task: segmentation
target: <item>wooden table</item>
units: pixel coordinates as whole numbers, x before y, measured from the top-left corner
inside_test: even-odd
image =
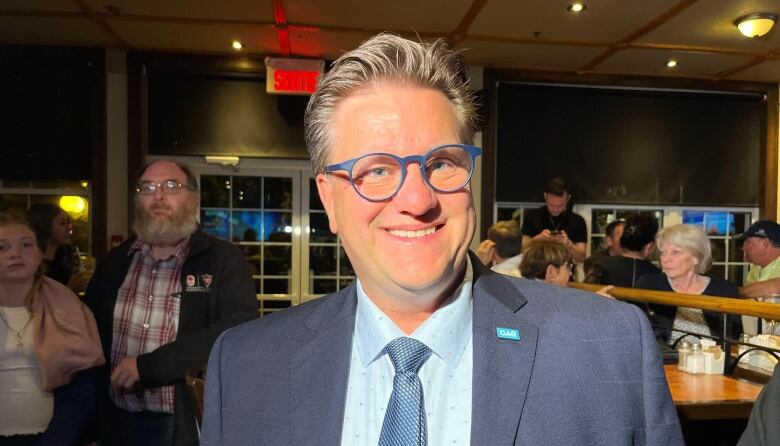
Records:
[[[721,374],[715,375],[688,374],[677,369],[677,365],[664,365],[664,369],[674,403],[680,415],[691,420],[706,420],[748,418],[752,407],[763,386],[745,380],[728,377]]]

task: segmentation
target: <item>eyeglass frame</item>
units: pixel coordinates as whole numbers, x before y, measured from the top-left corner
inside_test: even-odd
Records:
[[[324,168],[325,175],[339,171],[346,171],[350,182],[353,188],[363,199],[373,202],[380,202],[388,200],[394,197],[399,192],[405,181],[407,173],[407,167],[410,162],[418,162],[424,182],[435,191],[442,193],[453,193],[459,191],[469,183],[473,175],[476,158],[482,155],[482,149],[476,146],[464,144],[444,144],[432,148],[423,155],[410,155],[403,158],[393,154],[382,152],[377,152],[365,154],[342,162],[329,165]],[[386,156],[395,159],[399,164],[401,168],[401,178],[395,191],[386,197],[380,199],[370,198],[363,195],[353,181],[352,170],[355,164],[362,159],[368,157],[377,155]],[[458,147],[464,149],[469,155],[471,159],[471,164],[469,174],[462,186],[453,190],[442,190],[432,185],[425,171],[425,161],[433,152],[446,147]]]
[[[157,183],[152,181],[142,181],[135,185],[135,191],[140,195],[153,195],[159,189],[164,195],[177,194],[184,190],[193,191],[196,189],[189,185],[174,179],[168,179],[161,183]],[[141,192],[141,184],[151,184],[155,185],[155,189],[149,193],[145,193]],[[179,189],[175,191],[166,191],[162,186],[167,183],[174,183],[178,185]]]

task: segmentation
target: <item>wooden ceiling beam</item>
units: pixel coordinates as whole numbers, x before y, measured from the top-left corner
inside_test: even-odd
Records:
[[[170,16],[142,15],[138,14],[109,13],[96,12],[96,15],[104,20],[132,22],[174,24],[193,25],[229,25],[252,26],[274,26],[274,21],[249,20],[241,19],[205,18]]]
[[[73,0],[77,7],[102,30],[112,39],[118,48],[126,50],[130,48],[127,43],[119,34],[119,33],[110,26],[105,19],[96,14],[94,10],[87,4],[85,0]]]
[[[577,71],[591,71],[607,59],[619,51],[628,48],[634,41],[656,29],[664,24],[697,2],[699,0],[680,0],[679,2],[666,11],[632,33],[616,42]]]
[[[452,46],[457,45],[464,37],[467,33],[468,30],[475,20],[486,4],[488,0],[473,0],[469,8],[455,29],[448,34],[447,38]]]
[[[89,18],[89,16],[83,12],[69,11],[42,11],[20,10],[0,10],[0,17],[48,18]]]
[[[737,73],[753,67],[768,60],[772,60],[780,58],[780,48],[776,48],[764,54],[758,55],[746,63],[729,70],[724,71],[720,72],[715,75],[718,79],[722,79],[730,77]]]
[[[694,52],[720,54],[736,55],[743,56],[754,56],[752,57],[763,55],[763,53],[752,52],[719,47],[698,46],[694,45],[668,44],[646,43],[633,43],[627,46],[633,49],[672,50],[673,51]]]
[[[677,44],[639,43],[635,41],[665,24],[697,2],[699,0],[681,0],[643,26],[616,42],[607,42],[572,40],[561,40],[527,37],[514,37],[468,34],[469,29],[486,5],[488,0],[472,0],[471,4],[455,29],[449,33],[400,30],[392,30],[395,34],[414,39],[432,39],[446,37],[454,46],[466,40],[500,44],[597,48],[605,50],[577,71],[577,73],[594,73],[596,67],[619,51],[626,49],[666,50],[670,51],[695,52],[750,57],[748,61],[731,69],[719,72],[712,78],[722,80],[764,62],[780,58],[780,48],[767,52],[755,52],[718,47]],[[272,27],[279,33],[286,32],[288,37],[284,40],[289,41],[289,32],[300,32],[307,33],[320,31],[367,35],[389,30],[375,28],[297,23],[288,23],[281,0],[274,0],[275,18],[279,19],[279,10],[284,20],[260,20],[161,16],[138,14],[124,14],[119,11],[97,11],[92,9],[86,0],[72,0],[80,11],[0,10],[0,17],[21,17],[55,19],[87,19],[95,23],[119,48],[127,49],[131,47],[111,25],[111,21],[212,26],[216,25],[231,26]],[[187,52],[214,54],[210,51],[200,51],[194,49]],[[280,39],[280,48],[285,48]]]
[[[745,70],[755,66],[767,60],[767,56],[758,56],[743,64],[729,70],[723,71],[715,74],[716,79],[722,79],[727,78],[737,73]]]
[[[524,37],[497,36],[468,34],[462,40],[471,40],[490,43],[500,43],[519,44],[536,45],[559,46],[595,47],[607,47],[612,44],[609,42],[580,41],[576,40],[562,40],[538,38]]]

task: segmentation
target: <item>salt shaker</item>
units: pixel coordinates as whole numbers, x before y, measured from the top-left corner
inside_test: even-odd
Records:
[[[699,374],[704,373],[704,357],[701,344],[697,343],[692,345],[690,354],[686,360],[686,372],[694,374]]]
[[[678,351],[678,369],[682,371],[686,371],[686,363],[687,359],[691,352],[691,346],[689,342],[685,341],[681,341],[677,351]]]

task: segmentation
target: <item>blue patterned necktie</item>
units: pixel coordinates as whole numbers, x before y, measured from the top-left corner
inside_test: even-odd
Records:
[[[422,384],[418,375],[419,370],[432,353],[430,349],[422,343],[414,339],[406,337],[401,337],[392,341],[386,346],[386,350],[393,364],[395,371],[393,387],[379,440],[379,446],[427,446],[427,429]]]

